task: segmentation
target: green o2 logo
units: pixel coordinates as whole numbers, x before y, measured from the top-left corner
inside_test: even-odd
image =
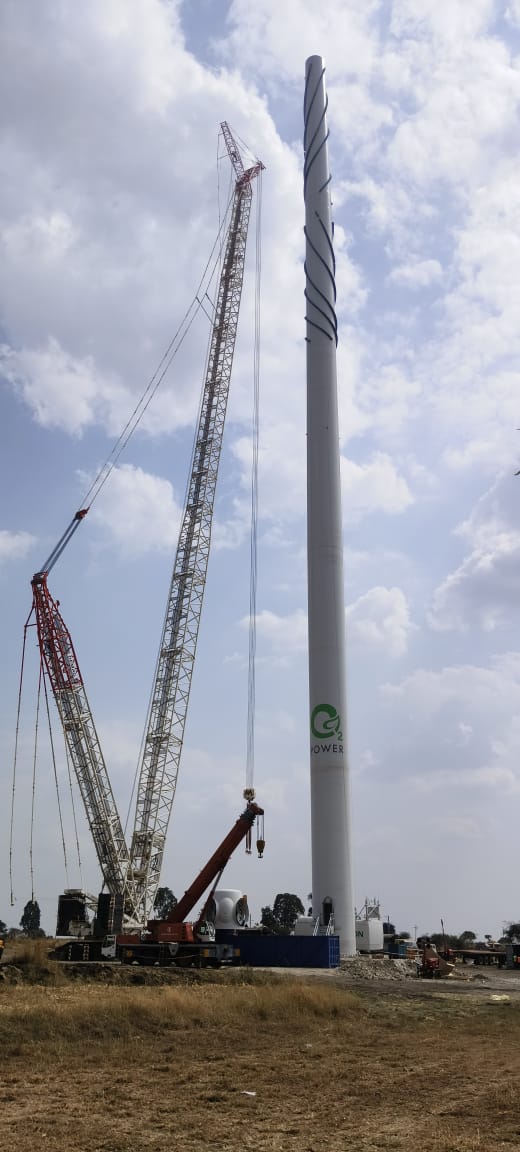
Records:
[[[316,706],[313,710],[311,716],[311,732],[315,739],[321,740],[330,739],[334,737],[340,742],[342,738],[341,723],[339,714],[336,708],[329,704],[324,703]]]

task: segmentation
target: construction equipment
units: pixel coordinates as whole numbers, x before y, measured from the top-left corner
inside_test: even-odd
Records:
[[[425,979],[439,978],[441,975],[441,959],[439,955],[435,944],[427,937],[417,939],[418,954],[416,963],[417,971],[417,975]]]
[[[71,637],[59,610],[59,601],[54,600],[47,587],[47,577],[52,565],[48,561],[43,570],[35,574],[32,581],[33,599],[32,609],[35,613],[41,659],[47,673],[62,726],[68,751],[75,773],[104,881],[109,893],[122,893],[130,870],[130,858],[100,744]],[[128,913],[134,919],[138,908],[134,900],[129,902]]]
[[[441,976],[440,967],[440,958],[436,951],[430,947],[426,947],[421,954],[419,970],[419,975],[424,978],[437,978]]]
[[[256,846],[260,859],[264,852],[263,809],[249,799],[246,807],[231,829],[180,900],[164,920],[149,920],[144,931],[120,934],[101,939],[68,941],[50,953],[52,958],[63,961],[108,959],[145,965],[216,965],[234,958],[234,947],[228,943],[222,944],[216,943],[214,923],[214,894],[223,871],[235,849],[245,839],[249,851],[254,822],[259,822]],[[195,922],[187,922],[186,918],[211,885],[210,891]]]
[[[105,886],[110,894],[123,895],[126,926],[146,925],[159,883],[166,837],[177,782],[209,556],[214,501],[241,298],[253,182],[264,167],[259,161],[245,170],[239,149],[225,121],[220,127],[236,179],[217,295],[207,363],[186,499],[172,575],[145,732],[137,792],[134,827],[129,849],[122,827],[71,636],[47,585],[49,573],[87,512],[86,507],[78,511],[53,552],[32,581],[33,601],[42,665],[47,674],[59,714],[70,759],[75,772]]]
[[[167,830],[177,782],[210,547],[213,507],[222,442],[242,289],[248,227],[252,200],[252,182],[264,167],[260,162],[245,171],[238,148],[227,125],[223,123],[221,127],[236,178],[231,217],[224,253],[197,432],[195,437],[190,479],[174,565],[146,730],[138,790],[127,887],[129,898],[144,919],[152,907],[159,881]]]

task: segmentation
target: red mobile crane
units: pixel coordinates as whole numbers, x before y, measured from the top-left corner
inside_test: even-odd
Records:
[[[122,935],[115,937],[116,955],[124,963],[140,962],[144,964],[165,963],[220,963],[222,959],[231,958],[229,945],[220,945],[215,942],[214,916],[214,893],[224,869],[237,846],[246,838],[249,851],[253,824],[257,818],[259,822],[258,837],[256,843],[258,854],[262,858],[265,843],[263,833],[263,809],[252,801],[248,801],[246,807],[219,846],[182,897],[164,920],[149,920],[145,932],[141,934]],[[186,919],[211,884],[211,889],[195,922],[187,922]]]
[[[214,924],[214,894],[225,866],[238,845],[245,839],[247,850],[251,851],[252,826],[258,819],[257,851],[260,859],[264,852],[263,809],[249,799],[246,807],[233,826],[182,897],[164,920],[149,920],[143,932],[124,933],[101,940],[87,939],[67,942],[53,951],[51,957],[60,961],[115,959],[127,964],[134,963],[145,965],[216,965],[233,958],[233,946],[216,942]],[[195,923],[185,920],[211,884],[211,888]]]
[[[216,300],[206,370],[185,505],[167,603],[143,745],[133,831],[130,846],[126,842],[71,636],[46,583],[52,568],[89,509],[79,510],[42,568],[32,579],[33,601],[42,665],[47,674],[59,714],[68,751],[78,783],[104,882],[109,894],[123,896],[125,924],[142,928],[148,921],[158,886],[180,762],[210,548],[213,509],[242,290],[253,183],[264,167],[261,161],[246,169],[226,121],[220,126],[235,175],[235,184]]]

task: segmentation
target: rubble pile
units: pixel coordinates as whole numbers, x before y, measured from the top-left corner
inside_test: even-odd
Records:
[[[353,979],[369,980],[374,979],[380,979],[405,980],[411,977],[416,977],[417,972],[415,961],[404,959],[391,959],[387,957],[375,957],[358,955],[354,957],[350,957],[342,959],[338,970]]]

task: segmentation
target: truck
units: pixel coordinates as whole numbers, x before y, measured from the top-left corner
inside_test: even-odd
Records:
[[[262,859],[265,844],[263,826],[264,810],[255,803],[253,789],[245,791],[246,806],[233,826],[182,897],[164,919],[150,919],[143,930],[119,933],[101,938],[89,937],[68,940],[49,953],[51,958],[60,961],[90,962],[108,960],[128,964],[188,967],[215,966],[238,959],[240,951],[230,942],[218,943],[215,937],[214,894],[225,866],[238,845],[245,839],[247,852],[251,853],[252,828],[258,819],[256,846],[258,855]],[[185,920],[210,886],[210,891],[196,920],[192,922]]]

